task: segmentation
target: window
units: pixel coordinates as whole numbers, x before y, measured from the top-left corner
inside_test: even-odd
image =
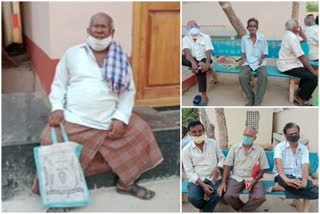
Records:
[[[258,111],[247,111],[246,120],[246,127],[251,127],[255,128],[257,133],[258,133],[259,127],[259,123],[260,115]]]

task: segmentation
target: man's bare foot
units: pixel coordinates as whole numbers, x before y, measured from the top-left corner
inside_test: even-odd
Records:
[[[280,185],[278,184],[280,183],[275,183],[275,186],[268,188],[267,192],[269,193],[281,191],[285,191],[285,189]]]

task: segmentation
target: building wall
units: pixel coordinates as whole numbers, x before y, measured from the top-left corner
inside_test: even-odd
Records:
[[[272,142],[272,127],[273,113],[273,109],[269,108],[268,109],[254,108],[247,109],[241,108],[224,108],[225,116],[227,125],[228,133],[228,143],[229,147],[234,144],[240,143],[245,128],[246,118],[246,113],[248,110],[253,111],[259,111],[260,115],[259,126],[259,131],[255,143],[261,145],[270,145]],[[219,137],[217,133],[219,132],[219,127],[216,121],[215,111],[212,107],[211,109],[207,109],[207,113],[211,121],[215,126],[215,131],[217,140],[219,141]]]
[[[288,109],[284,111],[275,114],[274,119],[274,132],[280,133],[284,133],[282,131],[286,123],[290,122],[294,122],[299,125],[302,138],[310,139],[309,140],[309,150],[312,152],[318,152],[318,143],[319,139],[318,130],[319,130],[318,123],[318,109],[312,108],[302,109],[304,108],[301,108],[297,109]]]
[[[22,7],[23,9],[24,31],[26,36],[37,44],[50,58],[55,59],[61,58],[66,49],[74,45],[85,42],[87,35],[86,29],[88,25],[90,17],[97,12],[104,12],[113,17],[116,31],[115,35],[115,39],[119,41],[127,52],[130,57],[131,55],[132,39],[132,2],[117,2],[116,4],[113,2],[33,2],[24,2]]]
[[[56,66],[59,60],[67,49],[71,46],[85,42],[87,35],[86,29],[88,25],[90,17],[94,14],[100,12],[107,13],[114,18],[115,32],[115,40],[121,43],[128,55],[131,56],[132,48],[132,36],[133,3],[131,2],[101,2],[23,2],[21,5],[22,11],[22,20],[26,46],[31,57],[33,69],[37,74],[40,80],[42,86],[45,92],[49,93],[52,80],[54,76]]]
[[[246,27],[246,23],[249,18],[254,17],[259,20],[259,32],[265,35],[267,39],[273,40],[277,39],[281,39],[284,32],[284,24],[291,16],[292,2],[230,2],[235,12],[242,22],[245,28]],[[219,4],[218,2],[183,2],[182,7],[182,25],[185,26],[188,20],[197,20],[198,24],[201,26],[209,27],[215,29],[233,30],[233,28]],[[299,23],[303,26],[303,22],[306,12],[306,2],[300,2]]]

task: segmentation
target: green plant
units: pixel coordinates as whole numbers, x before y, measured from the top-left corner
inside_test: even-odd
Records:
[[[183,108],[182,111],[182,121],[183,125],[187,125],[192,121],[199,120],[199,118],[198,109],[196,108]]]
[[[318,12],[318,1],[308,1],[307,3],[306,1],[306,6],[307,12]]]

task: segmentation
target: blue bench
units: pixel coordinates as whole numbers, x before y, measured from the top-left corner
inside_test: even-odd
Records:
[[[221,40],[215,39],[211,41],[215,49],[212,52],[213,57],[214,56],[241,57],[242,57],[241,48],[241,40]],[[267,75],[269,76],[289,79],[289,103],[293,102],[295,79],[299,79],[299,78],[281,73],[276,66],[266,66],[267,70]],[[281,40],[267,40],[268,46],[268,50],[269,54],[265,58],[274,58],[274,59],[278,58],[278,54],[281,46]],[[234,69],[228,69],[224,67],[226,65],[223,63],[214,63],[214,66],[217,73],[229,73],[240,74],[240,68]],[[301,45],[304,52],[306,57],[309,52],[309,48],[307,42],[302,42]],[[257,73],[253,72],[252,74],[254,75]]]
[[[317,153],[309,153],[309,162],[310,160],[309,173],[312,174],[313,174],[317,172],[319,162],[319,158]],[[275,152],[265,151],[266,155],[270,168],[265,170],[265,173],[271,173],[273,169],[274,165],[274,159],[273,161],[274,153]],[[268,188],[275,185],[274,181],[272,180],[264,180],[261,182],[263,182],[265,190],[265,194],[269,195],[271,194],[267,192]],[[187,180],[182,183],[182,194],[188,194],[188,188],[187,190],[188,180]],[[271,195],[284,195],[284,192],[272,192]],[[226,157],[228,153],[228,150],[223,150],[223,153],[225,156]],[[248,192],[244,190],[243,190],[242,194],[248,194]]]

